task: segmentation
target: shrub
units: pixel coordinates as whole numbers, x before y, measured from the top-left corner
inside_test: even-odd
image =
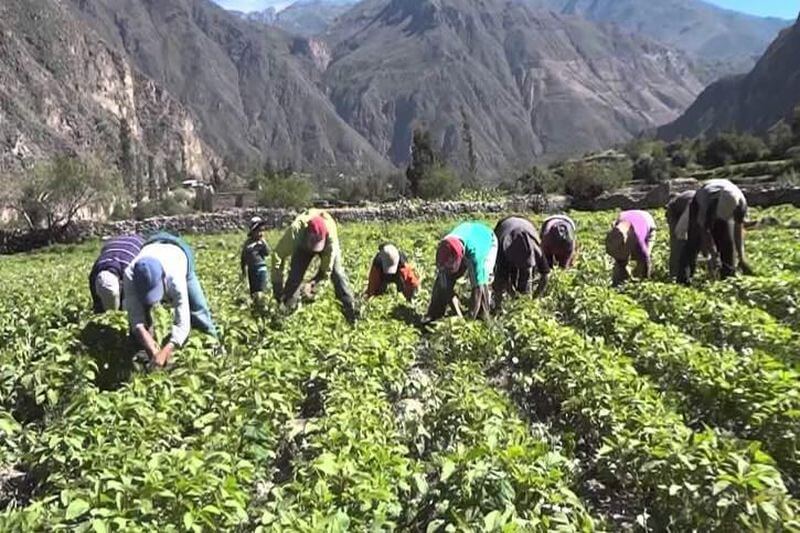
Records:
[[[461,181],[452,170],[443,165],[438,165],[429,172],[423,175],[418,187],[418,194],[420,198],[427,199],[442,199],[455,197],[461,189]]]
[[[286,177],[272,175],[274,176],[265,176],[260,185],[259,205],[264,207],[301,209],[309,205],[312,199],[313,191],[313,187],[309,180],[301,176],[295,175]]]
[[[671,175],[670,161],[664,156],[643,155],[638,158],[633,165],[632,174],[633,180],[642,181],[649,184],[654,184],[661,183],[669,179]]]
[[[559,192],[563,191],[561,181],[556,174],[547,168],[535,166],[517,178],[513,186],[513,192],[528,194],[546,194]]]
[[[565,192],[577,199],[586,200],[595,198],[604,192],[617,189],[629,183],[632,177],[632,171],[631,164],[626,162],[592,163],[586,162],[577,162],[564,165],[561,170],[563,176]]]
[[[731,133],[722,133],[710,141],[701,154],[700,163],[709,168],[717,167],[735,163],[743,163],[756,161],[763,158],[768,152],[766,145],[762,140],[752,135]]]

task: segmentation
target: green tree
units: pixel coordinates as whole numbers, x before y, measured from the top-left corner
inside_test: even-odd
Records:
[[[433,148],[430,134],[427,130],[415,129],[413,133],[411,149],[411,160],[406,172],[406,176],[411,194],[413,197],[420,197],[420,185],[427,175],[435,169],[439,163],[439,158]]]
[[[636,159],[633,165],[632,174],[633,180],[642,181],[649,184],[654,184],[661,183],[669,179],[671,175],[670,161],[664,154],[660,155],[655,155],[645,154]]]
[[[628,184],[632,177],[632,165],[628,162],[609,162],[605,163],[580,161],[564,165],[561,170],[564,182],[564,189],[566,193],[578,199],[586,200],[595,198],[604,192],[614,190]]]
[[[419,183],[418,197],[429,200],[438,199],[453,198],[458,194],[462,186],[461,182],[457,175],[451,169],[444,165],[439,164],[424,175]]]
[[[307,178],[295,174],[290,176],[278,175],[274,175],[268,176],[264,175],[259,187],[259,205],[264,207],[301,209],[306,207],[310,204],[313,194],[313,186]]]
[[[31,229],[42,227],[52,232],[65,230],[78,218],[82,211],[108,207],[114,200],[125,199],[124,189],[120,174],[92,158],[81,159],[75,156],[59,156],[50,161],[39,163],[26,176],[25,183],[16,198],[14,206]]]

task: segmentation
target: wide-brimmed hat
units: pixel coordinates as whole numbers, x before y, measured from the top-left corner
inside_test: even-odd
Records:
[[[100,300],[105,311],[116,310],[120,308],[120,281],[117,275],[107,270],[103,270],[97,274],[94,284],[95,292]]]
[[[162,301],[164,296],[164,271],[160,262],[154,258],[146,257],[136,262],[133,269],[133,280],[135,289],[138,296],[145,306],[152,306]]]
[[[307,233],[308,243],[311,251],[317,253],[321,252],[324,248],[328,234],[328,229],[322,216],[315,216],[307,223]]]
[[[384,244],[379,250],[378,256],[383,272],[389,275],[397,273],[399,267],[400,257],[400,253],[396,246],[389,244]]]

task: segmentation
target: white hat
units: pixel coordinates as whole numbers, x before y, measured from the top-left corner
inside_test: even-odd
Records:
[[[384,273],[391,275],[395,274],[397,271],[399,266],[400,254],[398,249],[393,244],[384,244],[379,251],[379,259]]]
[[[104,311],[117,310],[120,308],[120,280],[114,273],[104,270],[97,275],[94,286],[96,293],[100,299],[103,307]]]

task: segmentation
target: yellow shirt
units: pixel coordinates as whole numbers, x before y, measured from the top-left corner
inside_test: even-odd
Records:
[[[320,265],[318,277],[322,279],[328,279],[333,269],[333,259],[339,251],[339,244],[336,224],[330,214],[323,210],[317,209],[310,209],[296,217],[279,241],[273,252],[271,259],[271,277],[273,282],[281,279],[295,250],[300,246],[306,246],[307,238],[307,227],[310,220],[318,216],[322,217],[328,232],[325,246],[320,255]]]

